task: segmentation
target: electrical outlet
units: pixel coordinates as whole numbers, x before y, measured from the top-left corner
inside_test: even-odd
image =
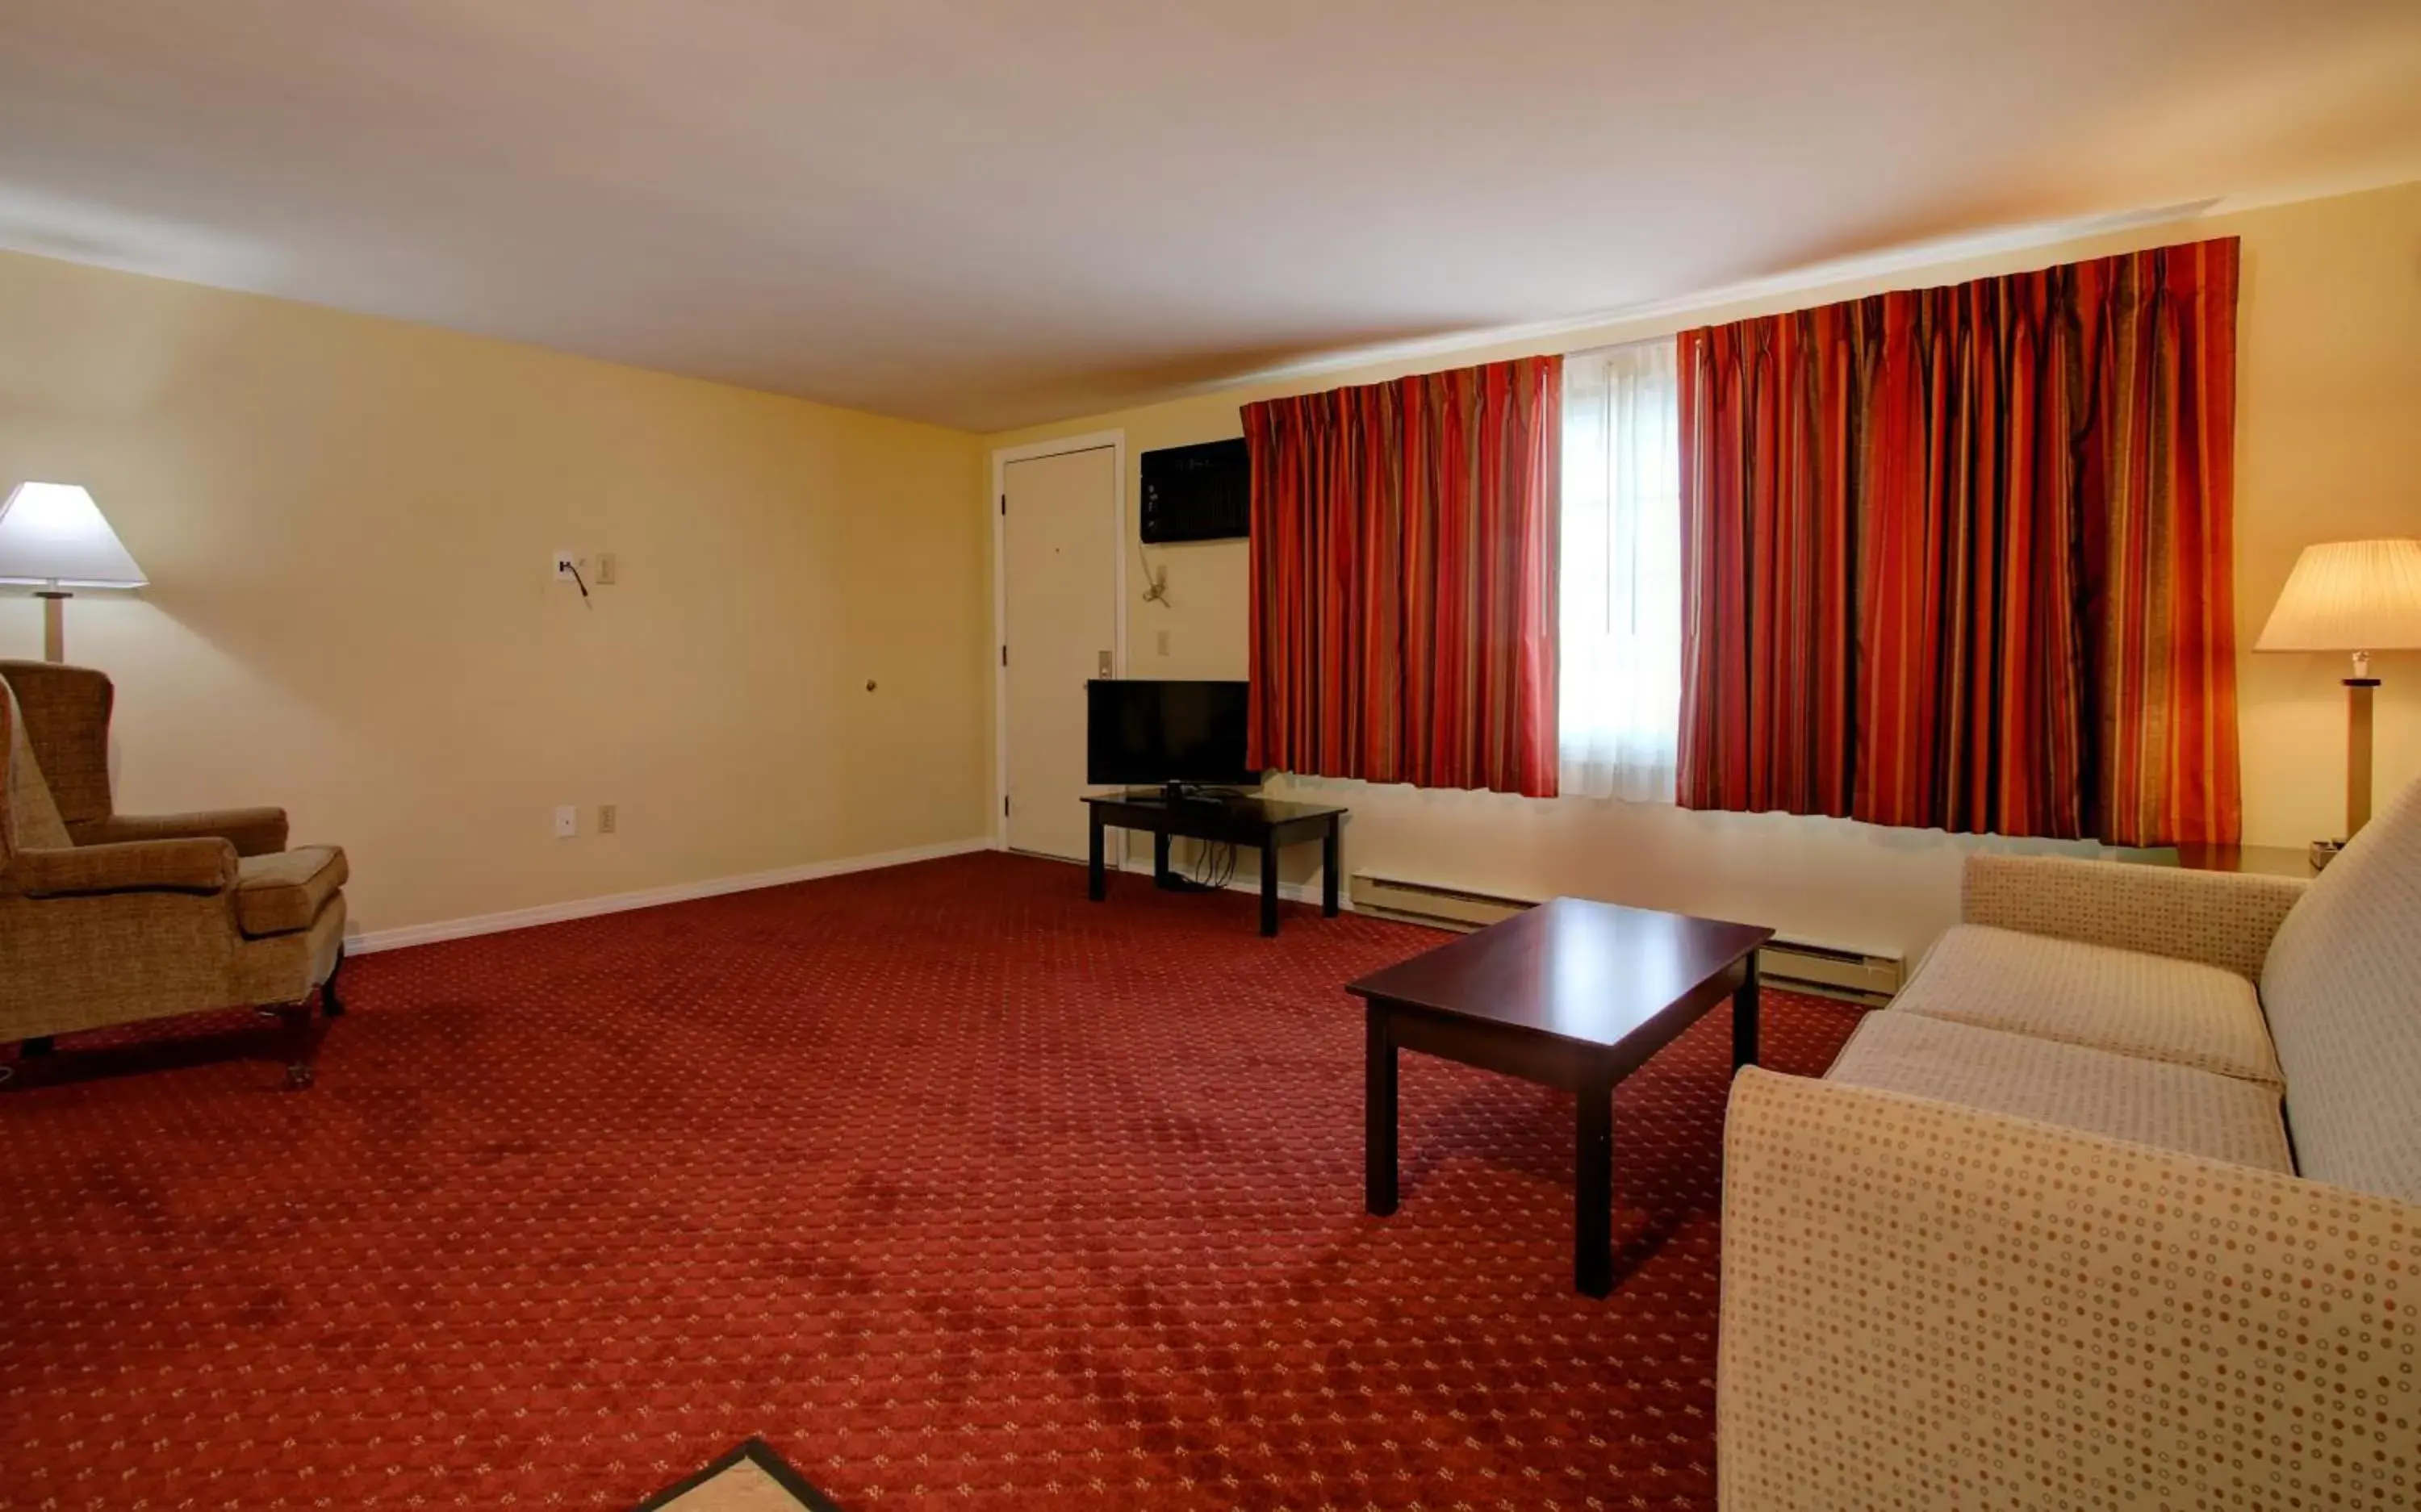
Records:
[[[568,550],[557,550],[552,556],[551,561],[554,579],[558,582],[568,583],[576,582],[576,553]]]
[[[578,805],[566,804],[557,806],[554,811],[554,832],[556,838],[575,837],[578,834]]]
[[[617,805],[612,803],[599,804],[597,821],[597,834],[612,834],[617,832]]]
[[[1170,655],[1171,632],[1164,628],[1156,632],[1156,651],[1158,656],[1164,658]]]
[[[618,575],[617,560],[616,554],[611,553],[601,553],[596,559],[595,580],[599,585],[611,585],[617,584]]]

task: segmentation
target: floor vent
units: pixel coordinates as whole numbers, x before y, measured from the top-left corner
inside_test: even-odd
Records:
[[[1492,895],[1358,871],[1350,878],[1350,892],[1354,911],[1466,932],[1493,924],[1536,905],[1536,900]]]
[[[1850,949],[1779,936],[1759,952],[1759,971],[1763,982],[1781,989],[1813,992],[1876,1006],[1887,1004],[1902,986],[1904,961],[1899,955]]]

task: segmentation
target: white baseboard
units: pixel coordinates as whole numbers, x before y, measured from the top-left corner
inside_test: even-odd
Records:
[[[418,925],[348,934],[345,948],[349,955],[371,953],[506,931],[881,868],[994,849],[994,840],[987,836],[861,856],[832,859],[756,873],[712,879]]]

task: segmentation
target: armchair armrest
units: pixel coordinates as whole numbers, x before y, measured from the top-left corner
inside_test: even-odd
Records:
[[[112,816],[70,824],[70,834],[80,847],[146,841],[219,837],[232,844],[240,857],[276,853],[288,848],[289,825],[285,810],[273,807],[249,807],[225,810],[154,816]]]
[[[1719,1500],[1726,1512],[1795,1512],[1886,1506],[2397,1505],[2408,1495],[2421,1463],[2413,1434],[2413,1362],[2421,1346],[2421,1206],[1917,1098],[1748,1070],[1734,1082],[1726,1131],[1718,1387]]]
[[[2258,982],[2272,938],[2308,883],[2296,879],[2063,858],[1977,854],[1968,856],[1963,872],[1961,918],[1964,922],[2212,965]]]
[[[212,894],[232,888],[238,877],[237,854],[231,843],[220,838],[195,838],[22,850],[15,855],[5,875],[8,885],[24,896],[37,898],[128,892],[159,891]]]

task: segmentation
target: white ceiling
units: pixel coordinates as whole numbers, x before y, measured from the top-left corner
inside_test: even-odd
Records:
[[[1619,309],[1919,239],[2223,195],[2279,196],[2421,177],[2421,3],[2382,0],[8,0],[0,8],[0,245],[399,317],[981,430],[1087,412],[1321,351]]]

